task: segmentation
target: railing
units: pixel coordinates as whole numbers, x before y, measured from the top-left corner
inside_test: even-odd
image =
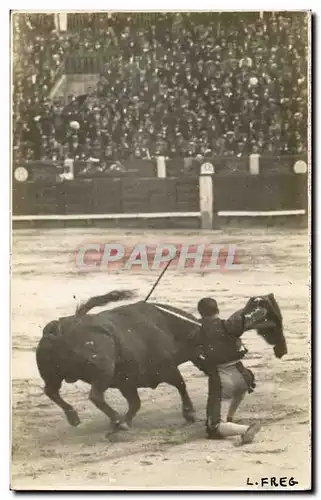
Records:
[[[199,176],[202,165],[209,165],[217,176],[245,174],[259,175],[268,175],[272,173],[299,173],[307,170],[307,154],[277,156],[253,155],[238,157],[217,157],[200,160],[193,158],[180,158],[168,159],[164,157],[157,157],[153,159],[132,159],[116,161],[112,160],[99,161],[94,159],[84,160],[68,160],[68,168],[72,163],[72,178],[81,178],[121,177],[128,176],[151,177],[174,177]],[[57,166],[60,162],[43,161],[26,161],[22,166],[28,170],[28,181],[44,180],[47,175],[48,181],[52,181],[51,172],[57,172]],[[60,163],[61,173],[64,168],[63,162]]]
[[[144,12],[137,12],[109,13],[106,12],[102,13],[73,13],[67,15],[67,27],[68,31],[81,31],[85,29],[98,29],[103,27],[107,30],[111,20],[116,19],[118,25],[123,18],[123,27],[129,24],[126,18],[130,17],[130,24],[144,28],[152,23],[156,24],[159,17],[168,19],[168,25],[171,26],[174,14],[175,13]],[[234,23],[236,24],[240,18],[240,13],[236,13],[226,12],[195,12],[191,13],[181,13],[185,20],[185,22],[203,24],[214,24],[220,26],[226,24],[231,25],[231,18],[235,18]],[[242,12],[242,19],[250,23],[261,17],[275,16],[275,13],[264,12]]]

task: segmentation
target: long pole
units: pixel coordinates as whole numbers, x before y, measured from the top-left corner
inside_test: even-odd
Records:
[[[166,265],[162,271],[158,278],[154,284],[152,288],[147,296],[144,301],[146,302],[149,298],[159,282],[162,277],[168,268],[170,264],[176,257],[176,256],[174,257],[168,261]]]

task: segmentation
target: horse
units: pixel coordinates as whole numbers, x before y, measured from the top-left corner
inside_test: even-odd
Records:
[[[161,383],[167,383],[177,388],[181,398],[183,416],[187,422],[195,422],[195,411],[183,378],[178,368],[180,364],[190,361],[200,369],[206,372],[200,349],[200,324],[196,317],[176,307],[163,304],[140,301],[124,305],[95,314],[87,314],[95,307],[134,297],[130,290],[119,291],[115,290],[104,295],[92,297],[78,308],[73,315],[53,320],[45,326],[36,350],[36,359],[38,370],[45,384],[44,393],[63,410],[70,425],[77,426],[80,422],[78,414],[74,408],[62,398],[59,392],[63,381],[70,383],[80,380],[90,385],[89,400],[109,418],[115,431],[128,429],[140,408],[141,404],[137,389],[141,387],[155,388]],[[281,312],[273,294],[250,298],[244,307],[233,314],[227,321],[239,322],[243,331],[253,329],[274,347],[275,356],[281,358],[287,351],[286,341],[284,337]],[[110,388],[117,388],[128,402],[128,411],[123,417],[106,402],[103,394]]]

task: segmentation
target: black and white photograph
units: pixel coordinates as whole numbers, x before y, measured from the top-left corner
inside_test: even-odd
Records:
[[[311,10],[262,10],[212,11],[98,11],[10,10],[11,119],[10,174],[11,219],[11,368],[10,490],[18,491],[232,491],[267,492],[312,491],[311,388],[312,360],[309,233],[311,222]]]

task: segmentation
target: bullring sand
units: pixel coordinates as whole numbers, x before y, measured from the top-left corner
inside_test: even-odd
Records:
[[[305,231],[266,229],[210,232],[200,234],[195,231],[129,231],[88,229],[18,230],[13,232],[12,293],[12,446],[11,487],[15,489],[168,489],[256,489],[255,483],[262,477],[294,477],[298,483],[293,489],[310,488],[310,340],[309,317],[308,252],[307,235]],[[199,419],[192,425],[186,425],[181,415],[180,399],[176,389],[163,384],[155,390],[141,389],[142,407],[131,430],[106,437],[109,425],[105,418],[88,400],[88,386],[80,382],[62,387],[63,396],[80,412],[81,424],[76,428],[69,427],[60,409],[47,399],[42,390],[43,383],[38,374],[35,359],[35,348],[46,322],[74,311],[77,301],[118,288],[136,288],[141,298],[145,297],[157,277],[157,273],[108,274],[100,271],[79,272],[73,264],[73,252],[84,240],[104,243],[110,240],[133,245],[140,241],[187,243],[233,243],[238,245],[243,270],[207,273],[197,272],[180,273],[168,270],[151,299],[175,305],[195,314],[197,301],[206,294],[217,298],[224,318],[243,305],[248,296],[274,292],[283,313],[289,353],[283,360],[277,360],[269,346],[253,332],[246,333],[243,338],[249,350],[247,365],[256,373],[257,388],[242,404],[237,415],[240,423],[259,418],[263,427],[253,444],[239,447],[237,440],[211,441],[205,439],[204,417],[207,389],[207,378],[190,363],[180,366]],[[106,392],[107,400],[123,413],[126,409],[126,403],[116,389]],[[248,476],[255,486],[246,486]]]

